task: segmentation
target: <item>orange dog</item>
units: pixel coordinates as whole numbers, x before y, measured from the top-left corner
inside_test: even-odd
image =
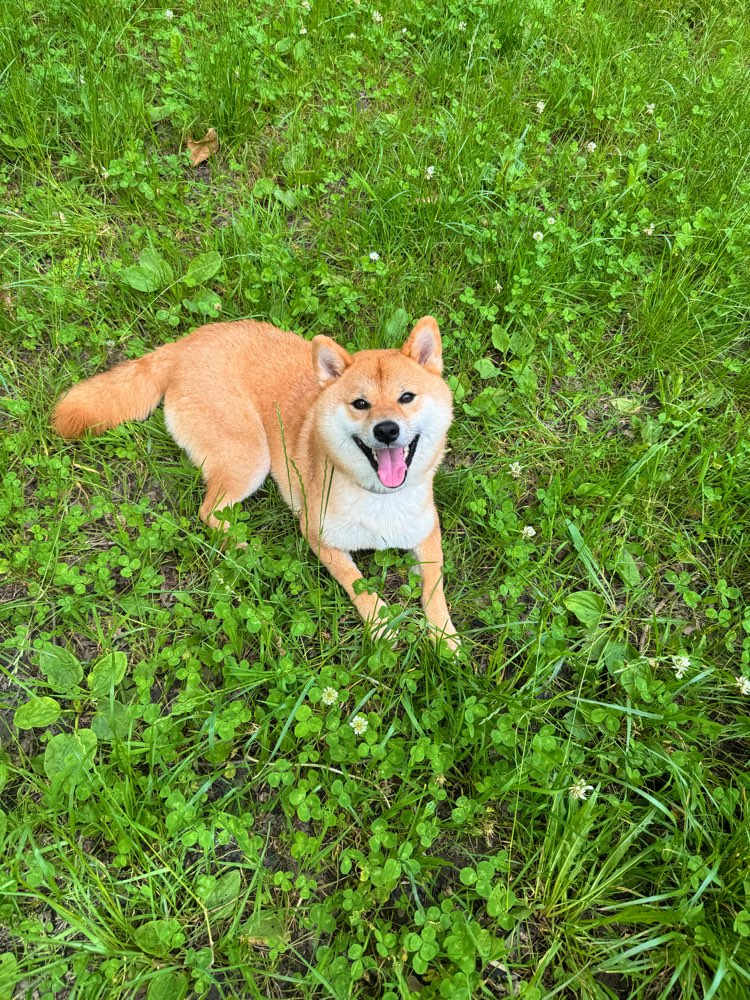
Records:
[[[431,629],[454,649],[457,643],[443,592],[441,533],[433,498],[433,477],[442,457],[452,416],[452,394],[443,379],[440,335],[436,321],[428,315],[417,323],[401,350],[365,350],[352,355],[328,337],[318,335],[311,342],[267,324],[247,321],[207,325],[181,340],[76,385],[56,404],[52,424],[64,438],[103,432],[129,419],[144,420],[164,397],[165,422],[173,438],[203,472],[207,489],[199,516],[212,527],[227,527],[213,513],[254,493],[271,473],[289,507],[298,515],[303,533],[323,564],[343,586],[365,622],[375,624],[384,605],[376,595],[355,592],[354,583],[362,577],[349,553],[361,549],[403,548],[413,550],[422,570],[422,606]]]

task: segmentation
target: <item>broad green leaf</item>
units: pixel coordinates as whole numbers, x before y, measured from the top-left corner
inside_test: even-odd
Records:
[[[47,745],[44,756],[44,771],[51,781],[60,775],[66,774],[75,781],[80,775],[91,767],[97,744],[97,737],[91,729],[81,729],[74,733],[64,733],[54,736]]]
[[[4,133],[0,133],[0,143],[1,143],[13,149],[19,150],[28,148],[28,141],[22,136],[11,137],[8,133],[2,132]]]
[[[299,202],[298,198],[294,191],[281,189],[280,187],[276,187],[273,192],[275,199],[285,206],[289,210],[291,211],[296,208]]]
[[[635,560],[624,544],[623,544],[618,554],[615,564],[615,569],[622,580],[626,587],[635,587],[640,583],[641,579],[640,573]]]
[[[72,691],[80,682],[83,676],[83,667],[75,656],[67,650],[47,642],[41,649],[39,657],[39,665],[40,669],[47,679],[48,685],[55,691],[61,694],[66,694]]]
[[[127,669],[127,657],[123,652],[115,651],[104,655],[97,660],[88,676],[88,683],[92,697],[96,699],[108,697],[112,689],[121,682]]]
[[[282,949],[286,947],[288,941],[288,937],[282,920],[275,912],[267,910],[260,910],[251,917],[242,927],[242,934],[249,945],[257,947],[268,947]]]
[[[638,401],[629,397],[613,397],[610,402],[614,409],[623,414],[633,414],[638,413],[641,407]]]
[[[142,251],[139,257],[139,265],[155,277],[158,276],[161,281],[165,284],[171,283],[174,278],[174,273],[172,268],[166,260],[156,251],[152,247],[148,247]]]
[[[186,975],[182,973],[176,973],[171,969],[162,969],[151,979],[147,993],[147,1000],[184,1000],[188,989],[188,980]]]
[[[130,717],[127,707],[120,702],[115,700],[110,704],[108,699],[103,702],[101,710],[92,718],[91,727],[100,740],[107,742],[117,739],[123,739],[127,737],[130,731]]]
[[[123,270],[122,277],[125,283],[135,290],[143,292],[150,292],[157,291],[161,286],[160,281],[156,280],[151,276],[142,268],[136,265],[133,265]]]
[[[190,287],[194,287],[208,281],[218,273],[222,266],[223,261],[221,256],[217,251],[213,251],[202,254],[190,262],[187,272],[183,278],[183,282]]]
[[[406,311],[403,307],[399,307],[390,317],[385,326],[385,345],[393,345],[400,344],[406,337],[408,322],[408,315]]]
[[[232,902],[238,898],[241,888],[241,873],[237,870],[233,870],[218,878],[215,883],[203,897],[207,909],[211,910]]]
[[[159,958],[166,957],[170,951],[184,943],[185,937],[181,930],[180,922],[174,918],[153,920],[139,926],[134,933],[135,942],[142,951]]]
[[[573,613],[580,623],[588,627],[595,627],[601,619],[604,609],[604,602],[602,596],[590,591],[579,591],[571,594],[562,601],[566,609]]]
[[[50,697],[35,697],[17,709],[14,715],[14,722],[17,728],[24,730],[35,728],[43,728],[53,724],[59,717],[61,709],[57,701]]]
[[[482,379],[492,379],[501,374],[501,369],[489,358],[480,358],[475,362],[474,367]]]
[[[524,330],[517,330],[510,336],[509,343],[510,348],[513,353],[519,356],[524,356],[530,354],[534,349],[535,344],[532,336]]]
[[[272,195],[276,187],[275,182],[270,178],[264,178],[266,177],[257,179],[254,185],[251,193],[254,198],[264,198]]]
[[[517,902],[514,892],[502,883],[498,883],[491,892],[487,900],[487,912],[492,917],[499,917],[506,916]]]
[[[18,981],[17,959],[12,952],[6,952],[0,955],[0,1000],[11,1000],[16,995],[15,991],[15,987]]]
[[[510,349],[511,344],[509,335],[504,328],[496,324],[492,328],[492,345],[498,350],[504,353]]]
[[[305,161],[305,145],[301,143],[293,146],[285,153],[282,162],[284,170],[290,173],[295,173],[303,168]]]
[[[173,270],[166,260],[153,249],[147,248],[139,255],[139,264],[125,269],[122,273],[123,279],[128,285],[136,290],[144,292],[152,292],[163,288],[172,283],[174,276]]]
[[[221,309],[221,300],[215,292],[206,288],[202,288],[195,293],[192,298],[183,300],[183,305],[192,312],[207,316],[217,317]]]

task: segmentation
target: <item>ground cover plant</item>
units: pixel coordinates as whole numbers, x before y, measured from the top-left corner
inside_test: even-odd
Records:
[[[508,0],[504,3],[187,1],[173,10],[127,0],[8,0],[0,6],[0,294],[2,462],[0,582],[0,998],[414,997],[750,998],[750,891],[747,758],[750,745],[749,474],[747,326],[750,297],[747,65],[750,25],[742,2]],[[429,311],[440,320],[457,416],[438,484],[452,616],[465,641],[459,658],[431,646],[418,611],[416,578],[399,552],[363,557],[369,579],[401,619],[398,647],[370,643],[342,591],[319,569],[272,485],[233,514],[234,550],[199,524],[200,476],[170,441],[160,413],[91,442],[64,443],[49,432],[49,407],[70,382],[185,333],[210,318],[260,317],[310,336],[324,331],[351,347],[399,345],[409,322]]]

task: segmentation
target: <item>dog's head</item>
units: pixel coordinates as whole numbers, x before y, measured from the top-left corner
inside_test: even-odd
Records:
[[[452,395],[442,376],[442,358],[440,334],[436,321],[428,315],[418,321],[401,350],[365,350],[351,355],[327,336],[316,336],[312,342],[314,370],[322,389],[316,412],[316,427],[331,462],[370,492],[385,494],[398,490],[410,482],[434,472],[442,457],[447,432],[452,420]]]

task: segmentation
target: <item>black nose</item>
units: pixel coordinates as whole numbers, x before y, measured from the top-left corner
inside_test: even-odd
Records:
[[[375,425],[373,429],[373,434],[377,441],[387,445],[392,443],[399,436],[400,430],[398,424],[394,421],[390,420],[386,420]]]

